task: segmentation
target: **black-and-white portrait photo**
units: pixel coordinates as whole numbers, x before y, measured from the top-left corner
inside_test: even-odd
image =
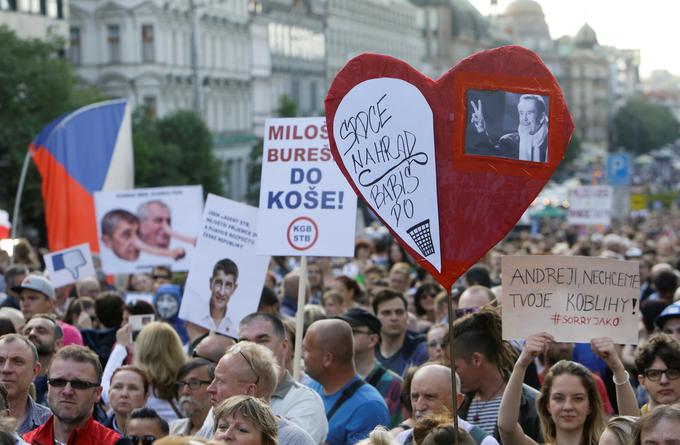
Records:
[[[489,156],[544,163],[548,161],[548,125],[549,97],[531,94],[520,94],[495,90],[468,90],[466,99],[467,107],[467,124],[465,140],[465,154]]]

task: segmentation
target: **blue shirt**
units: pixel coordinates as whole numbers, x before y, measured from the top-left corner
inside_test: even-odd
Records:
[[[329,422],[329,431],[325,442],[331,445],[353,445],[359,441],[366,438],[375,427],[379,425],[389,427],[390,419],[385,401],[379,392],[372,385],[364,384],[348,399],[337,410]],[[325,394],[322,384],[312,380],[309,386],[321,395],[326,413],[330,411],[345,389],[352,385],[360,376],[356,375],[339,390],[332,394]]]
[[[26,417],[19,427],[18,425],[17,432],[20,436],[44,424],[52,414],[49,408],[34,402],[32,398],[29,395],[26,408]]]

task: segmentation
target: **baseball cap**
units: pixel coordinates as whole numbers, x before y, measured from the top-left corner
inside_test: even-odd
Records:
[[[371,332],[380,335],[381,329],[381,322],[374,315],[363,309],[354,307],[350,309],[342,315],[336,317],[347,322],[352,326],[367,326]]]
[[[39,292],[51,299],[55,299],[55,293],[54,288],[50,281],[46,278],[42,276],[36,275],[28,275],[22,282],[20,286],[16,286],[12,288],[13,291],[18,293],[25,289],[32,290]]]
[[[660,328],[662,328],[664,323],[671,318],[680,317],[680,302],[677,302],[670,305],[663,309],[663,310],[655,320],[655,324]]]

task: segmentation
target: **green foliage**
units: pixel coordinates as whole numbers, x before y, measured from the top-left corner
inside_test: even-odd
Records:
[[[248,174],[248,190],[246,194],[246,202],[251,205],[257,206],[259,203],[260,185],[262,165],[262,160],[263,140],[259,139],[257,143],[252,147],[249,155]],[[297,105],[285,92],[279,99],[279,104],[277,110],[279,117],[296,117],[298,112]]]
[[[201,184],[205,193],[222,194],[222,176],[225,170],[223,163],[213,155],[211,133],[202,120],[192,111],[179,111],[160,120],[150,116],[142,109],[135,113],[133,121],[133,140],[135,152],[135,179],[136,187],[146,187]]]
[[[559,165],[554,175],[554,179],[559,182],[567,179],[573,175],[575,167],[574,162],[576,160],[581,156],[582,149],[580,140],[574,132],[567,147],[564,158]]]
[[[284,93],[279,99],[279,105],[277,109],[277,114],[278,112],[279,117],[296,117],[298,112],[298,108],[296,102],[291,99],[288,95]]]
[[[637,154],[644,154],[660,147],[680,137],[679,125],[672,114],[666,107],[654,104],[640,97],[629,99],[624,106],[619,109],[614,118],[615,142],[615,147],[624,147]]]
[[[3,179],[0,183],[0,207],[12,212],[22,164],[29,144],[46,125],[64,113],[105,98],[94,89],[80,90],[76,88],[76,77],[69,62],[57,56],[64,47],[63,41],[56,39],[49,41],[19,39],[14,33],[4,26],[0,26],[0,123],[0,169]],[[37,231],[44,233],[44,208],[40,191],[41,183],[39,173],[31,162],[22,199],[20,234]],[[45,243],[43,238],[34,241]],[[24,231],[21,227],[33,229]]]

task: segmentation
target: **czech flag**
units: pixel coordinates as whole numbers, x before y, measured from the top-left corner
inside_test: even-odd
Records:
[[[9,213],[5,210],[0,210],[0,239],[5,239],[10,238],[11,224],[9,218]]]
[[[49,250],[55,251],[88,242],[92,251],[99,252],[93,193],[102,190],[122,190],[134,188],[134,161],[133,157],[130,106],[122,99],[92,104],[62,116],[46,126],[28,147],[42,177],[42,192],[45,205],[46,224]]]

